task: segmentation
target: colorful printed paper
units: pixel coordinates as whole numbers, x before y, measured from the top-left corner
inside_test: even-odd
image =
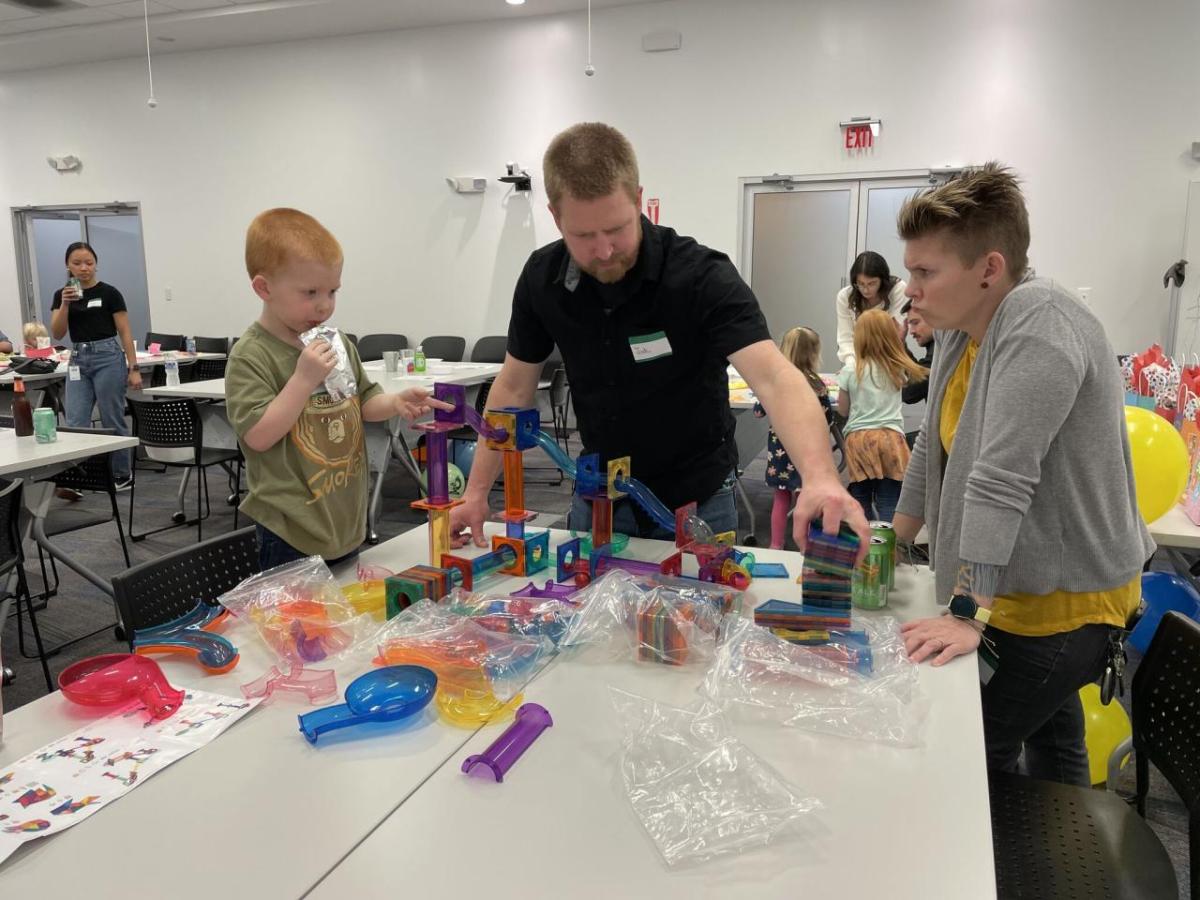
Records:
[[[0,769],[0,863],[25,842],[64,830],[107,806],[167,766],[209,743],[261,702],[190,690],[179,710],[168,718],[154,723],[144,704],[135,699],[117,708],[107,716],[75,729],[60,739]]]

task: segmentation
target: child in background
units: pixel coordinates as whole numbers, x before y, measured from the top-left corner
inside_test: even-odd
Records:
[[[891,522],[894,515],[910,453],[905,437],[902,410],[902,390],[906,384],[927,379],[928,371],[911,359],[904,349],[891,316],[880,308],[863,312],[854,325],[854,358],[839,373],[838,411],[848,419],[845,429],[849,492],[861,504],[868,519]]]
[[[31,321],[23,324],[22,333],[24,348],[27,353],[30,349],[43,350],[51,347],[50,336],[46,327],[42,322]]]
[[[793,504],[794,495],[801,487],[799,474],[772,428],[768,435],[765,482],[774,489],[771,517],[771,549],[783,549],[787,533],[787,515]],[[800,370],[814,391],[829,419],[831,407],[826,386],[816,371],[821,359],[821,347],[820,336],[812,328],[796,327],[786,333],[781,342],[781,353]],[[765,417],[765,409],[756,401],[753,412],[756,417]]]
[[[232,348],[227,368],[227,412],[246,457],[249,493],[241,508],[256,522],[260,565],[263,570],[311,555],[322,555],[331,565],[356,554],[365,536],[368,496],[368,471],[363,422],[383,421],[398,415],[411,420],[435,408],[452,409],[417,387],[389,395],[367,377],[352,341],[315,336],[306,344],[301,336],[326,323],[334,313],[343,265],[343,252],[335,237],[315,219],[295,209],[271,209],[257,216],[247,232],[245,257],[252,288],[262,302],[262,313]],[[341,390],[331,393],[326,380],[336,368]],[[343,344],[344,358],[337,353],[335,343]]]

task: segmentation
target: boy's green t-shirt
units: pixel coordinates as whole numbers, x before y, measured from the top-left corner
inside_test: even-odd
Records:
[[[255,321],[231,350],[226,375],[227,415],[239,439],[246,462],[249,492],[240,509],[302,553],[336,559],[356,549],[364,539],[368,499],[368,479],[362,404],[383,390],[367,378],[355,348],[349,341],[343,342],[358,386],[357,396],[334,402],[322,385],[310,398],[302,413],[287,435],[263,453],[249,449],[241,439],[255,425],[295,371],[300,349],[284,343]]]

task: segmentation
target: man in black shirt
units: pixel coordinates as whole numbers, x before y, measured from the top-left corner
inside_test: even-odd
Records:
[[[773,343],[757,301],[728,258],[641,216],[641,190],[633,148],[618,131],[600,123],[583,123],[554,138],[542,162],[549,205],[562,239],[532,253],[515,288],[505,363],[489,394],[489,407],[532,407],[542,365],[557,344],[567,372],[584,451],[600,455],[602,473],[608,459],[631,456],[632,476],[647,485],[670,510],[695,499],[699,515],[717,531],[735,530],[738,522],[730,480],[737,461],[726,367],[731,361],[765,406],[776,433],[803,477],[804,488],[794,516],[796,542],[803,548],[808,522],[819,516],[831,532],[845,519],[865,538],[868,530],[859,505],[847,495],[833,466],[826,423],[813,391]],[[484,546],[482,523],[489,513],[488,492],[502,464],[498,453],[478,445],[463,505],[451,512],[456,546],[465,542],[464,529],[470,525],[476,544]],[[613,505],[613,531],[648,537],[670,537],[629,499]],[[590,530],[590,504],[576,495],[568,522],[573,529]]]
[[[908,351],[911,358],[927,369],[932,367],[934,348],[934,339],[933,330],[918,312],[912,309],[911,299],[900,309],[905,318],[907,332],[925,352],[924,357],[919,359],[912,352]],[[913,404],[926,400],[928,391],[928,379],[905,386],[902,390],[903,403]]]

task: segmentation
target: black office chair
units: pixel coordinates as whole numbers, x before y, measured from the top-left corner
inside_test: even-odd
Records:
[[[396,351],[408,349],[408,338],[402,334],[386,333],[366,334],[357,343],[360,360],[365,361],[382,360],[384,351]]]
[[[114,595],[131,651],[135,631],[164,624],[188,613],[200,602],[216,606],[218,597],[258,571],[258,552],[255,529],[251,526],[170,553],[127,570],[113,578]]]
[[[439,335],[425,338],[420,345],[424,354],[428,358],[438,359],[449,362],[462,362],[466,347],[466,339],[460,336],[451,336]]]
[[[555,440],[569,456],[570,429],[568,424],[570,401],[570,390],[565,368],[560,366],[553,373],[550,381],[549,394]]]
[[[189,369],[190,381],[201,381],[225,378],[227,359],[197,359]],[[198,336],[194,338],[197,352],[227,354],[231,348],[230,339],[221,337],[204,337]]]
[[[53,483],[56,487],[81,492],[108,494],[108,511],[88,507],[86,503],[73,503],[51,506],[43,522],[44,533],[49,538],[108,523],[115,524],[126,568],[131,565],[117,499],[117,493],[111,467],[111,451],[88,457],[44,480]],[[57,594],[60,582],[54,556],[49,556],[50,568],[48,573],[46,562],[46,555],[38,544],[39,564],[44,590],[39,596],[46,602]],[[120,624],[114,622],[46,649],[46,655],[54,655],[66,647]],[[115,435],[113,429],[90,429],[59,426],[58,432],[104,435]],[[35,658],[25,651],[23,630],[18,632],[20,651],[28,658]]]
[[[197,469],[197,518],[189,520],[177,513],[172,524],[136,535],[133,530],[133,512],[137,477],[130,487],[130,511],[129,538],[139,542],[149,535],[183,525],[196,525],[198,529],[197,540],[202,540],[202,522],[211,513],[207,477],[208,467],[220,465],[231,478],[233,484],[240,484],[243,461],[239,450],[203,447],[203,424],[196,401],[191,398],[160,400],[140,400],[130,397],[127,401],[132,412],[134,433],[144,448],[187,448],[193,451],[187,461],[153,460],[168,468]],[[238,508],[235,503],[234,528],[238,521]]]
[[[23,627],[21,611],[23,605],[28,616],[48,692],[55,690],[48,666],[46,653],[25,575],[20,523],[24,481],[16,479],[0,490],[0,599],[0,629],[7,620],[10,607],[15,599],[18,613],[17,622],[19,642],[24,640],[21,634]],[[5,683],[11,683],[13,676],[11,670],[5,670],[0,679]]]
[[[342,333],[343,337],[356,347],[358,346],[358,336],[353,333],[343,331]]]
[[[1134,676],[1132,690],[1132,724],[1137,780],[1136,814],[1121,797],[1109,792],[1042,781],[1015,774],[990,773],[989,783],[998,898],[1177,898],[1178,882],[1169,856],[1144,818],[1151,762],[1174,788],[1189,811],[1189,841],[1192,866],[1190,897],[1200,900],[1200,883],[1197,816],[1200,811],[1200,714],[1195,701],[1200,692],[1200,625],[1172,611],[1163,617],[1148,650]]]
[[[149,350],[150,346],[155,343],[159,343],[161,351],[181,351],[185,349],[186,337],[182,335],[148,332],[146,335],[144,349]]]
[[[507,347],[507,335],[494,335],[479,338],[472,347],[470,358],[472,362],[491,363],[504,363]]]

